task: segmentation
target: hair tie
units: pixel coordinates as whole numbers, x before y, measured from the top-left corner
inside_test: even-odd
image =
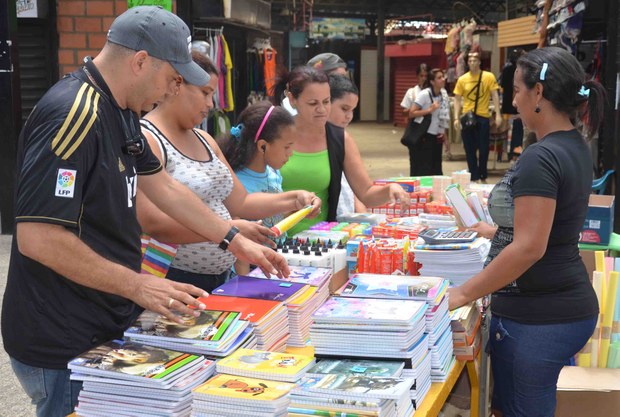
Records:
[[[546,63],[543,63],[539,78],[541,80],[539,81],[544,81],[546,77],[546,73],[548,69],[548,63],[544,62]]]
[[[255,143],[257,142],[268,119],[270,115],[275,108],[276,107],[272,105],[267,112],[262,121],[259,128],[256,133],[254,141]]]
[[[241,134],[244,127],[245,126],[241,123],[240,123],[236,126],[234,126],[230,128],[230,133],[234,138],[239,139],[241,138]]]
[[[585,86],[582,85],[580,90],[579,90],[578,94],[583,97],[589,97],[590,91],[590,89],[586,89]]]

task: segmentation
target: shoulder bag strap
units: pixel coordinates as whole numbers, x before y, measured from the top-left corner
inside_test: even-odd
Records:
[[[473,111],[475,116],[476,113],[479,97],[481,81],[482,76],[484,71],[482,69],[481,71],[477,85],[476,95],[475,102],[475,106]]]

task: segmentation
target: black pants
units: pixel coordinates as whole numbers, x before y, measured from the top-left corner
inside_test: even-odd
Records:
[[[437,135],[426,133],[416,146],[409,146],[410,176],[419,176],[438,175],[437,170],[436,154],[437,152]],[[439,172],[441,172],[441,144],[439,144]]]

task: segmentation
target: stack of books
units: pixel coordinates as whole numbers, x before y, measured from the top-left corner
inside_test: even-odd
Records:
[[[317,356],[322,356],[404,359],[416,362],[425,354],[428,347],[428,338],[424,335],[426,306],[424,302],[409,300],[373,299],[331,297],[317,311],[312,317],[314,322],[311,327],[311,338]]]
[[[241,313],[241,319],[249,322],[252,327],[256,342],[254,347],[247,345],[242,347],[264,350],[275,351],[284,351],[289,335],[288,316],[286,307],[281,301],[275,301],[240,297],[211,295],[204,298],[198,299],[205,304],[207,309],[237,311]]]
[[[244,276],[238,276],[213,290],[212,294],[224,296],[242,297],[256,299],[279,301],[283,302],[289,312],[288,323],[288,329],[289,337],[287,341],[287,345],[291,345],[293,341],[296,346],[305,346],[304,334],[300,333],[304,331],[303,325],[299,321],[299,315],[296,316],[296,320],[291,320],[291,310],[298,310],[299,314],[303,314],[308,308],[312,309],[312,303],[316,304],[316,300],[312,300],[314,294],[317,288],[309,285],[276,279],[266,279]]]
[[[289,402],[288,394],[295,385],[290,383],[222,374],[218,374],[193,390],[192,417],[204,417],[211,416],[234,417],[244,416],[261,417],[287,417]]]
[[[454,363],[455,359],[453,353],[453,346],[450,328],[444,332],[434,344],[430,344],[431,362],[431,380],[434,382],[444,382],[446,379]]]
[[[421,238],[416,241],[413,251],[416,262],[422,264],[419,270],[420,274],[426,276],[437,276],[449,279],[452,286],[460,286],[482,270],[485,261],[490,249],[490,240],[483,238],[477,238],[473,242],[467,243],[432,245],[426,243]]]
[[[302,347],[306,346],[309,340],[309,334],[312,314],[324,303],[329,296],[329,283],[332,276],[332,270],[328,268],[322,268],[307,266],[290,266],[290,276],[285,280],[281,280],[281,282],[289,282],[301,284],[305,284],[307,288],[303,295],[294,299],[290,299],[285,303],[287,307],[289,315],[289,327],[290,337],[287,344],[294,347]],[[268,279],[261,270],[258,268],[250,272],[249,276],[264,279]]]
[[[177,323],[157,313],[146,310],[138,318],[124,333],[125,338],[136,342],[169,349],[213,356],[226,356],[241,346],[256,343],[251,337],[251,329],[247,320],[240,320],[241,313],[234,311],[212,310],[202,310],[198,317],[191,315],[179,315],[184,324]]]
[[[412,277],[385,275],[363,274],[353,274],[350,279],[339,291],[340,297],[365,297],[399,299],[404,300],[409,299],[420,300],[426,302],[425,315],[425,330],[430,351],[429,356],[425,363],[423,369],[417,370],[417,366],[421,363],[419,358],[406,368],[414,372],[418,372],[418,377],[423,385],[420,392],[425,395],[431,380],[431,362],[435,376],[433,380],[442,381],[447,375],[446,371],[452,361],[452,344],[445,342],[451,340],[450,318],[448,310],[448,300],[446,293],[449,281],[438,277]]]
[[[454,349],[454,353],[457,359],[462,360],[473,360],[477,355],[481,347],[481,333],[480,328],[482,317],[480,310],[476,303],[471,303],[450,312],[453,343]]]
[[[311,377],[306,377],[301,380],[298,386],[291,391],[290,399],[289,416],[300,417],[310,415],[347,415],[412,417],[414,410],[413,405],[410,399],[410,390],[414,382],[411,378],[368,376],[329,374],[317,378]]]
[[[202,356],[148,346],[126,341],[116,340],[104,344],[90,350],[70,361],[67,366],[71,371],[71,379],[83,381],[83,387],[79,394],[76,412],[81,416],[90,417],[142,415],[175,416],[190,415],[192,400],[192,389],[205,382],[214,372],[215,364]]]
[[[315,363],[314,357],[303,355],[274,352],[246,349],[238,349],[235,353],[218,361],[216,367],[217,372],[233,375],[287,382],[297,382]]]

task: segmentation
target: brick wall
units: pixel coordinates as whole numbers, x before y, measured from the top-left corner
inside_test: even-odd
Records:
[[[59,73],[61,77],[77,68],[85,56],[96,56],[105,43],[107,31],[115,17],[127,10],[127,0],[57,0],[57,30],[59,38],[58,60],[59,66]],[[177,2],[173,1],[173,12]]]

